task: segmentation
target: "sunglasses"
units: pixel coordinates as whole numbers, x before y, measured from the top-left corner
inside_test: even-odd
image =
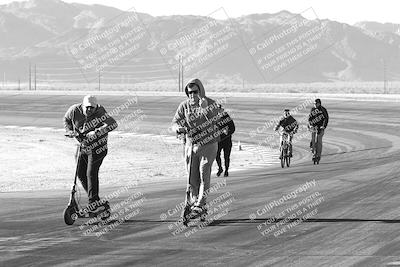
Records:
[[[87,105],[86,110],[91,110],[96,108],[92,106],[88,106]]]
[[[188,91],[188,94],[197,94],[200,92],[197,90],[193,90],[195,91]]]

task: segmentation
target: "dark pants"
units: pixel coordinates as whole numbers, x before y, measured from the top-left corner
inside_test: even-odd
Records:
[[[232,146],[232,142],[231,135],[220,142],[218,144],[218,148],[217,152],[216,161],[218,165],[218,168],[221,169],[222,167],[221,159],[220,154],[221,156],[221,151],[224,150],[224,157],[225,169],[227,170],[229,169],[230,161],[230,157]]]
[[[324,129],[319,129],[318,131],[314,132],[312,132],[311,141],[311,145],[313,156],[313,157],[320,158],[321,158],[322,149],[323,145],[322,144],[322,139],[324,135]]]
[[[107,154],[107,150],[105,150],[100,153],[96,155],[95,151],[91,152],[82,152],[78,160],[79,161],[78,170],[78,177],[81,182],[83,187],[88,194],[89,202],[93,202],[99,200],[100,200],[99,195],[99,180],[98,176],[100,167],[104,159]]]

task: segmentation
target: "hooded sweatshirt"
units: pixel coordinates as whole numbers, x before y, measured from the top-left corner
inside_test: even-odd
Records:
[[[204,87],[199,79],[191,79],[185,87],[185,92],[188,98],[189,97],[188,90],[188,84],[196,84],[199,88],[199,96],[203,101],[206,104],[201,107],[197,104],[191,104],[189,98],[181,103],[178,107],[172,122],[176,128],[176,126],[184,127],[186,130],[186,140],[188,140],[189,144],[196,144],[200,146],[220,141],[220,135],[225,130],[218,126],[218,125],[224,113],[223,109],[219,103],[210,98],[206,97]]]

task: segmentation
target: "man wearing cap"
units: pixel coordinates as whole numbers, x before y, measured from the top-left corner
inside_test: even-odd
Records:
[[[321,100],[316,98],[314,105],[311,109],[308,120],[310,128],[316,128],[316,131],[312,131],[310,146],[313,154],[313,160],[319,161],[321,157],[322,149],[322,138],[324,134],[324,130],[325,130],[328,124],[329,118],[327,110],[321,105]]]
[[[296,120],[291,116],[290,111],[289,109],[284,109],[284,113],[282,118],[275,127],[274,131],[276,131],[281,127],[283,128],[284,132],[281,134],[280,139],[280,148],[282,148],[283,140],[283,138],[287,138],[289,145],[289,157],[292,157],[292,143],[293,135],[297,132],[298,128],[298,124]],[[282,157],[281,152],[279,158],[281,159]]]
[[[107,147],[108,133],[118,127],[117,123],[112,117],[108,115],[104,107],[98,104],[95,96],[88,95],[83,98],[82,103],[72,105],[68,110],[64,116],[64,126],[66,131],[69,136],[79,136],[78,140],[81,144],[81,151],[79,159],[77,159],[79,163],[78,168],[78,177],[88,195],[89,201],[89,206],[93,212],[100,206],[99,189],[99,181],[98,179],[99,169],[108,151]]]

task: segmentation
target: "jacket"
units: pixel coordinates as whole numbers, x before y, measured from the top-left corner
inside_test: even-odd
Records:
[[[64,127],[66,131],[72,131],[81,133],[85,134],[91,131],[93,131],[102,126],[107,125],[106,130],[100,134],[89,140],[89,139],[82,141],[82,145],[84,149],[88,152],[97,150],[101,147],[103,151],[107,148],[108,132],[114,130],[118,125],[116,121],[112,117],[108,115],[104,107],[100,105],[97,106],[96,109],[92,115],[88,117],[83,113],[83,108],[82,104],[75,104],[70,107],[67,111],[64,116]]]
[[[219,142],[221,133],[222,132],[219,128],[218,125],[224,113],[224,111],[220,104],[205,95],[204,87],[200,80],[196,79],[191,79],[185,87],[186,96],[189,97],[188,90],[188,84],[195,83],[199,88],[199,97],[203,99],[206,104],[206,107],[200,107],[199,105],[191,104],[189,99],[181,102],[177,109],[172,121],[174,129],[178,126],[186,128],[186,140],[191,144],[204,145]]]
[[[323,127],[326,128],[328,124],[329,118],[329,116],[327,110],[322,106],[321,106],[318,108],[315,107],[311,108],[311,109],[308,120],[310,125],[313,126]]]
[[[283,117],[276,126],[275,129],[276,130],[280,127],[282,127],[285,131],[286,132],[290,133],[292,132],[296,132],[298,128],[298,124],[296,120],[290,115],[290,116],[286,117],[288,118]]]

